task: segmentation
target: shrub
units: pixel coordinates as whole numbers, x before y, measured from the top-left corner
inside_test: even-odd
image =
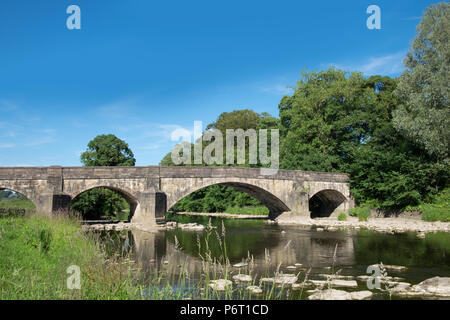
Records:
[[[450,188],[446,188],[436,195],[431,204],[424,204],[419,206],[420,210],[422,213],[422,219],[425,221],[435,221],[450,222]]]
[[[345,221],[347,220],[347,216],[346,214],[342,212],[342,214],[341,212],[338,216],[338,220],[341,221]]]
[[[367,220],[370,215],[370,209],[367,207],[357,207],[350,210],[349,213],[352,216],[357,216],[360,222],[361,221],[367,221]]]
[[[49,251],[51,242],[52,240],[52,231],[49,229],[41,229],[39,232],[39,249],[46,253]]]

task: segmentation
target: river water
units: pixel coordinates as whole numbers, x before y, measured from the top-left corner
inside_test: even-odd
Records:
[[[331,232],[321,232],[314,229],[295,226],[281,226],[268,224],[260,220],[239,220],[199,217],[177,216],[177,220],[182,223],[195,222],[206,225],[211,224],[214,228],[209,232],[188,231],[177,229],[156,232],[152,233],[140,231],[102,231],[101,238],[105,241],[108,254],[120,252],[129,252],[147,274],[160,269],[173,276],[173,282],[178,279],[181,272],[187,272],[191,281],[200,280],[205,271],[204,261],[208,259],[223,261],[226,255],[231,265],[242,262],[248,262],[247,266],[240,268],[232,267],[230,276],[240,273],[249,274],[256,279],[277,273],[299,274],[299,283],[308,271],[308,279],[325,280],[324,275],[337,272],[342,276],[354,276],[368,275],[367,266],[379,263],[408,267],[403,271],[388,270],[388,276],[401,277],[401,281],[416,284],[426,279],[436,276],[450,276],[450,234],[446,233],[427,234],[426,239],[420,239],[413,233],[397,234],[393,235],[360,230],[351,230]],[[367,290],[367,283],[363,280],[358,280],[358,288],[350,290]],[[376,290],[373,299],[387,299],[386,293]],[[304,298],[308,296],[302,293],[301,297],[290,294],[291,298]]]

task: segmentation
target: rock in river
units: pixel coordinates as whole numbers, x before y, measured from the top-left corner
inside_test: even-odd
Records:
[[[209,286],[213,289],[219,291],[225,291],[227,287],[232,286],[232,281],[224,279],[220,279],[216,280],[211,280]]]
[[[252,281],[252,277],[249,275],[243,274],[233,275],[233,280],[235,280],[237,282],[250,282]]]
[[[395,294],[405,297],[433,297],[450,298],[450,277],[437,277],[439,276],[425,280],[418,284],[411,287],[407,287],[402,290],[395,290]]]
[[[245,289],[249,290],[252,294],[261,294],[263,292],[261,288],[257,286],[249,286]]]
[[[299,278],[295,275],[291,274],[283,274],[270,278],[262,278],[261,281],[262,282],[272,283],[280,285],[291,285],[297,281],[298,279]]]
[[[364,300],[372,298],[372,292],[368,291],[351,292],[351,293],[341,290],[332,289],[323,290],[317,291],[308,297],[309,300]]]

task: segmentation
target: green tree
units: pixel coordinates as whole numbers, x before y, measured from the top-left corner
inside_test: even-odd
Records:
[[[402,105],[394,112],[394,126],[406,136],[424,147],[428,153],[440,159],[449,159],[450,126],[449,86],[450,80],[450,4],[446,2],[441,2],[426,9],[423,17],[417,28],[417,33],[404,62],[407,70],[401,75],[396,93]]]
[[[279,105],[281,124],[281,140],[280,160],[281,168],[317,171],[340,171],[352,148],[366,141],[370,136],[373,129],[365,111],[364,110],[373,108],[374,90],[364,86],[365,80],[360,72],[348,74],[344,71],[331,68],[325,71],[313,72],[302,72],[302,78],[297,82],[297,87],[292,95],[283,97]]]
[[[89,142],[87,150],[80,155],[81,162],[86,166],[134,166],[136,161],[132,152],[126,142],[118,138],[112,134],[106,135],[99,135]]]
[[[135,159],[133,153],[126,142],[118,138],[115,135],[109,134],[107,135],[99,135],[89,142],[87,150],[80,155],[81,162],[86,166],[135,166]],[[115,191],[105,188],[95,188],[82,193],[73,200],[71,204],[71,209],[75,210],[81,213],[84,219],[98,219],[101,215],[110,216],[117,216],[123,211],[129,210],[129,205],[123,197]]]

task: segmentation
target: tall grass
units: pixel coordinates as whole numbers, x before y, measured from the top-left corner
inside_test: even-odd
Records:
[[[358,220],[361,221],[367,221],[369,216],[370,216],[370,209],[367,207],[355,207],[349,211],[349,215],[358,217]]]
[[[112,257],[106,260],[101,248],[95,240],[80,231],[80,222],[68,217],[58,216],[52,218],[36,215],[28,217],[9,217],[0,219],[0,299],[127,299],[139,297],[139,289],[132,281],[131,270],[124,260]],[[71,290],[67,288],[67,268],[72,265],[80,266],[81,273],[81,290]]]
[[[432,203],[419,206],[420,210],[422,213],[422,219],[425,221],[435,221],[450,222],[450,188],[445,188],[441,193],[437,195]]]

